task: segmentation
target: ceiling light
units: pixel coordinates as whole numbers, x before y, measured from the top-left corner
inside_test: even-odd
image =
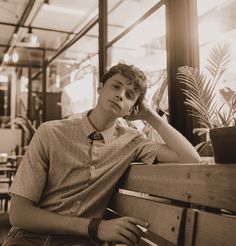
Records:
[[[25,36],[22,41],[18,42],[15,43],[16,46],[21,47],[29,47],[33,48],[40,47],[40,44],[38,40],[38,37],[33,33],[31,28],[30,27],[28,32]]]
[[[14,52],[12,56],[12,59],[14,63],[18,62],[19,58],[19,56],[17,52]]]
[[[8,61],[9,63],[10,58],[9,54],[6,53],[3,58],[3,61],[7,63]]]
[[[72,15],[83,16],[85,15],[84,11],[83,11],[76,9],[62,7],[51,4],[44,4],[42,7],[43,10],[48,11],[55,12],[59,13]]]
[[[30,44],[34,46],[35,45],[39,46],[38,39],[38,37],[33,33],[31,28],[29,28],[29,30],[27,34],[24,39],[25,42]]]
[[[31,34],[30,38],[30,42],[33,44],[36,44],[38,41],[38,39],[36,35],[32,34]]]

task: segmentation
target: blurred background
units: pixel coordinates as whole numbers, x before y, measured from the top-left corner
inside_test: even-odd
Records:
[[[23,153],[37,127],[43,122],[53,120],[71,117],[78,117],[85,111],[93,107],[96,103],[97,97],[96,88],[100,78],[106,69],[118,62],[133,64],[139,67],[147,74],[149,81],[148,91],[146,100],[176,128],[186,136],[194,145],[197,143],[192,131],[197,125],[197,121],[189,115],[184,104],[185,97],[181,91],[183,85],[176,80],[176,72],[179,67],[185,65],[201,68],[205,66],[209,52],[217,43],[226,42],[230,45],[230,61],[217,89],[228,88],[234,92],[236,87],[236,0],[180,0],[176,1],[166,0],[114,0],[110,1],[100,0],[90,0],[84,1],[68,0],[0,0],[0,148],[0,152],[11,155]],[[216,100],[222,101],[221,96]]]

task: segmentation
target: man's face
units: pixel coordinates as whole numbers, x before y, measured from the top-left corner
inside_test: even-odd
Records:
[[[125,77],[120,74],[116,74],[110,78],[106,81],[104,85],[101,83],[98,88],[99,97],[98,102],[99,106],[103,108],[103,110],[110,112],[112,114],[117,117],[123,117],[128,113],[132,110],[131,109],[135,104],[139,96],[139,93],[135,92],[133,84]]]

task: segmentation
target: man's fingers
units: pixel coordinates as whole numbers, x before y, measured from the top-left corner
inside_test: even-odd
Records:
[[[148,228],[149,224],[149,222],[143,220],[138,218],[132,217],[125,217],[127,220],[128,221],[133,224],[135,225],[139,225],[144,227],[147,228]]]
[[[129,244],[127,245],[134,245],[138,242],[139,238],[132,232],[128,230],[125,228],[120,232],[120,235],[124,236],[122,237],[129,241]]]
[[[139,227],[131,223],[127,223],[125,226],[126,229],[134,234],[138,239],[143,235],[143,231],[139,228],[137,228]]]
[[[119,234],[117,239],[119,239],[115,242],[121,243],[127,245],[132,245],[132,242],[127,238],[123,235],[121,234]]]

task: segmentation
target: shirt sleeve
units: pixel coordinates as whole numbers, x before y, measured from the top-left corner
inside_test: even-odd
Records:
[[[24,197],[37,203],[39,201],[46,183],[47,176],[47,172],[49,167],[49,147],[48,125],[42,124],[38,129],[34,135],[28,147],[20,165],[17,171],[16,175],[12,184],[9,190],[10,194],[15,194]]]
[[[141,135],[136,138],[136,141],[139,143],[137,148],[135,152],[134,159],[133,161],[140,162],[142,162],[146,164],[151,164],[158,163],[158,154],[159,148],[161,145],[162,144],[152,141],[148,140],[142,135]]]

